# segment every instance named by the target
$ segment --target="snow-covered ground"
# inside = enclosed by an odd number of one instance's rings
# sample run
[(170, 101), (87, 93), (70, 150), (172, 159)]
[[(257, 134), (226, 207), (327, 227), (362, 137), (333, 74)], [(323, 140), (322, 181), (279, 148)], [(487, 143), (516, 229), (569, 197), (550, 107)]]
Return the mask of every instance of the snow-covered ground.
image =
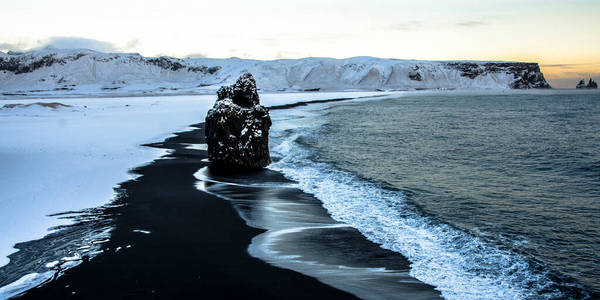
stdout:
[[(172, 133), (185, 130), (188, 125), (204, 121), (207, 112), (217, 98), (213, 95), (189, 96), (66, 99), (56, 100), (28, 100), (0, 101), (0, 107), (9, 104), (33, 104), (26, 107), (0, 108), (0, 191), (0, 267), (8, 262), (7, 255), (15, 251), (13, 244), (43, 237), (49, 228), (66, 222), (53, 217), (47, 217), (48, 214), (99, 206), (113, 199), (113, 188), (119, 183), (132, 178), (128, 171), (133, 168), (149, 162), (164, 154), (162, 150), (140, 146), (147, 143), (162, 141)], [(386, 93), (313, 93), (261, 94), (261, 104), (268, 106), (288, 104), (303, 101), (368, 96)], [(57, 101), (68, 106), (55, 109), (34, 104), (38, 102), (47, 102)]]
[(232, 84), (242, 73), (251, 72), (257, 80), (258, 88), (263, 92), (342, 91), (355, 91), (441, 89), (503, 89), (548, 87), (537, 63), (470, 61), (426, 61), (361, 57), (355, 57), (343, 59), (322, 58), (285, 59), (265, 61), (234, 58), (224, 59), (200, 58), (144, 57), (138, 54), (106, 53), (83, 49), (60, 49), (46, 48), (23, 53), (0, 53), (0, 99), (18, 96), (51, 97), (111, 96), (150, 95), (213, 94), (220, 86)]

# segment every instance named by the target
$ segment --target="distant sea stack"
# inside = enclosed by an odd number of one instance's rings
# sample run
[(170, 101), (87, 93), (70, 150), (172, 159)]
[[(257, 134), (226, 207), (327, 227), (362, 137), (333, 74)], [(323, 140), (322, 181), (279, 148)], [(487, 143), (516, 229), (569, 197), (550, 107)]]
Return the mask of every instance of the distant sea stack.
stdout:
[(591, 78), (590, 78), (587, 85), (586, 86), (585, 81), (584, 79), (580, 80), (576, 87), (578, 89), (597, 89), (598, 87), (597, 83)]
[(228, 168), (239, 168), (250, 169), (263, 168), (271, 163), (268, 142), (269, 129), (272, 123), (267, 108), (259, 104), (259, 98), (254, 77), (249, 73), (244, 73), (233, 86), (222, 86), (217, 93), (218, 98), (213, 108), (209, 110), (206, 119), (205, 132), (209, 158), (213, 166)]

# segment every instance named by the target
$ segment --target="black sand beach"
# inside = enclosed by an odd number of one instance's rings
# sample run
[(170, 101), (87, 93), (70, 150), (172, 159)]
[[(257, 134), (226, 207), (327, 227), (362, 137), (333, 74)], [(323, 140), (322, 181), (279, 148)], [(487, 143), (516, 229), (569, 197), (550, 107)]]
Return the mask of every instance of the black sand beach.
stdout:
[[(162, 143), (150, 145), (173, 150), (172, 154), (133, 171), (142, 177), (121, 184), (119, 197), (114, 204), (102, 213), (113, 220), (115, 228), (112, 232), (110, 240), (103, 245), (104, 253), (69, 270), (55, 280), (22, 294), (21, 299), (56, 299), (71, 298), (94, 299), (166, 299), (199, 298), (355, 298), (349, 294), (330, 287), (314, 279), (295, 272), (271, 266), (264, 262), (249, 255), (247, 249), (251, 239), (262, 231), (247, 226), (228, 202), (197, 190), (194, 185), (196, 180), (193, 175), (197, 170), (207, 165), (202, 160), (206, 158), (205, 151), (187, 149), (180, 143), (202, 143), (204, 130), (201, 124), (195, 126), (195, 130), (178, 134)], [(133, 230), (149, 231), (149, 234)]]

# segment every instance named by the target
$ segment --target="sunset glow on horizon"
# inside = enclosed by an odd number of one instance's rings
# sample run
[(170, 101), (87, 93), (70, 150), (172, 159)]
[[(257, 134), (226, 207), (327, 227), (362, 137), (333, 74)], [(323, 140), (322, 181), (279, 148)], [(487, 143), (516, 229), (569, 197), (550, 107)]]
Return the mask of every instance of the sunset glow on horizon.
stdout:
[(369, 1), (313, 1), (226, 1), (212, 2), (185, 0), (167, 2), (155, 0), (142, 2), (132, 1), (88, 1), (64, 0), (54, 1), (28, 0), (3, 3), (4, 16), (0, 21), (0, 26), (11, 29), (0, 32), (0, 51), (23, 50), (46, 46), (87, 48), (111, 52), (137, 52), (146, 56), (168, 55), (178, 57), (234, 57), (258, 59), (298, 58), (311, 56), (343, 58), (357, 56), (428, 60), (493, 60), (538, 62), (552, 85), (558, 87), (572, 87), (579, 78), (600, 77), (600, 40), (597, 33), (600, 28), (600, 1), (473, 1), (395, 1), (391, 0)]

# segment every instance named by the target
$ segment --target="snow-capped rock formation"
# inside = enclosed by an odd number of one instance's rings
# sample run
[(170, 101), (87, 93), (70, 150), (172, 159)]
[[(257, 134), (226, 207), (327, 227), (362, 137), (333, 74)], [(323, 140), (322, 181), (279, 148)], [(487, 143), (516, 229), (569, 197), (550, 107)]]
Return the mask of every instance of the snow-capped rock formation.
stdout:
[(217, 166), (229, 168), (262, 168), (271, 163), (268, 145), (268, 139), (269, 129), (272, 123), (267, 109), (260, 104), (255, 80), (249, 72), (241, 76), (233, 86), (219, 88), (218, 98), (213, 108), (206, 114), (205, 131), (208, 154), (212, 164)]
[(501, 89), (550, 88), (537, 63), (460, 61), (423, 61), (356, 57), (345, 59), (321, 58), (287, 59), (267, 61), (249, 60), (234, 58), (225, 59), (195, 58), (180, 59), (169, 57), (147, 58), (138, 54), (104, 53), (82, 49), (71, 49), (65, 50), (48, 48), (22, 53), (0, 53), (0, 94), (62, 94), (147, 94), (214, 93), (221, 85), (230, 84), (243, 73), (250, 72), (257, 78), (261, 91), (317, 91), (441, 89)]

